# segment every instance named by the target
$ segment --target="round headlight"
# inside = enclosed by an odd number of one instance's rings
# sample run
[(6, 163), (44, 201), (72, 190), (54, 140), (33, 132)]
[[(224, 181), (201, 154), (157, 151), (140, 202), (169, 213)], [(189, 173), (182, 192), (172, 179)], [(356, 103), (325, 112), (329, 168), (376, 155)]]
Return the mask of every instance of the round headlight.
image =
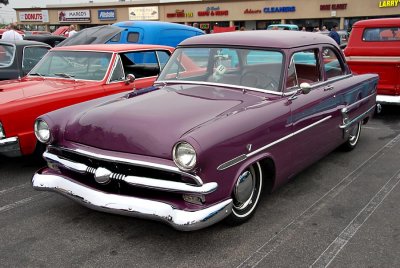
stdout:
[(36, 120), (34, 126), (35, 135), (38, 140), (43, 143), (49, 143), (51, 138), (51, 135), (49, 127), (47, 123), (43, 120), (39, 119), (40, 120)]
[(179, 142), (174, 146), (173, 153), (173, 160), (174, 162), (181, 170), (188, 171), (194, 168), (196, 164), (196, 152), (194, 148), (188, 143), (184, 142)]

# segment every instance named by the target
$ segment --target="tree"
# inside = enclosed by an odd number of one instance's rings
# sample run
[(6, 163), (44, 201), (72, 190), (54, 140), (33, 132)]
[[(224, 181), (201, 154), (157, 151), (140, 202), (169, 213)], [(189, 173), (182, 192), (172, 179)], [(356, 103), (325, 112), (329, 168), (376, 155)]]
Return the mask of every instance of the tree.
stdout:
[(9, 4), (9, 0), (0, 0), (0, 4), (8, 5)]

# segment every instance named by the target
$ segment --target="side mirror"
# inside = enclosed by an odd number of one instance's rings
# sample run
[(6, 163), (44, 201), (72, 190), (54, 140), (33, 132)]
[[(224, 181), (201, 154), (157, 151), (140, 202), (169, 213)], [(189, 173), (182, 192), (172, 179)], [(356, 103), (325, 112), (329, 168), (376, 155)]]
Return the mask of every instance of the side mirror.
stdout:
[(136, 78), (135, 77), (133, 74), (127, 74), (126, 78), (125, 79), (125, 84), (127, 85), (134, 82)]
[(309, 83), (303, 82), (305, 83), (301, 83), (300, 85), (301, 93), (303, 94), (307, 94), (311, 91), (311, 87)]

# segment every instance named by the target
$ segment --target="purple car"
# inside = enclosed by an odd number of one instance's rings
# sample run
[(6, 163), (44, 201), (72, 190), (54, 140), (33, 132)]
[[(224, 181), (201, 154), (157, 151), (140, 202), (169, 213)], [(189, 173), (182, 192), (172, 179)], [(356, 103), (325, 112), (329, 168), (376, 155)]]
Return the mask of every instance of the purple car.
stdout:
[(38, 171), (33, 178), (33, 186), (36, 190), (53, 191), (75, 200), (85, 206), (102, 211), (162, 221), (179, 230), (194, 230), (206, 227), (224, 219), (231, 224), (241, 224), (254, 215), (262, 194), (273, 190), (287, 182), (293, 176), (339, 146), (349, 151), (358, 144), (362, 125), (372, 116), (375, 107), (378, 76), (374, 74), (355, 75), (351, 73), (339, 48), (330, 37), (306, 32), (282, 31), (247, 31), (205, 35), (191, 38), (181, 43), (163, 69), (153, 87), (90, 101), (45, 114), (36, 119), (35, 128), (37, 139), (49, 145), (43, 156), (49, 166)]

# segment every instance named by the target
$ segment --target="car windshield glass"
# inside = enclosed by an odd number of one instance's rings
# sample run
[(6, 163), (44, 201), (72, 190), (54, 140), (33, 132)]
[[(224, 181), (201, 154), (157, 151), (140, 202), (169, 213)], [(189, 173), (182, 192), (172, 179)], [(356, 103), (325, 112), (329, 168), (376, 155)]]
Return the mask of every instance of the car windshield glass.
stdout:
[(50, 51), (39, 64), (34, 67), (30, 73), (34, 74), (38, 72), (41, 76), (48, 77), (54, 77), (70, 79), (92, 80), (99, 81), (103, 79), (110, 63), (112, 53), (99, 52), (77, 51)]
[(279, 91), (283, 64), (283, 55), (280, 51), (255, 49), (246, 49), (227, 47), (219, 47), (203, 48), (178, 48), (174, 53), (164, 68), (157, 81), (180, 81), (203, 82), (244, 87), (249, 87), (268, 90)]
[(15, 53), (15, 47), (12, 45), (4, 44), (0, 44), (0, 68), (3, 67), (7, 66), (11, 64)]

